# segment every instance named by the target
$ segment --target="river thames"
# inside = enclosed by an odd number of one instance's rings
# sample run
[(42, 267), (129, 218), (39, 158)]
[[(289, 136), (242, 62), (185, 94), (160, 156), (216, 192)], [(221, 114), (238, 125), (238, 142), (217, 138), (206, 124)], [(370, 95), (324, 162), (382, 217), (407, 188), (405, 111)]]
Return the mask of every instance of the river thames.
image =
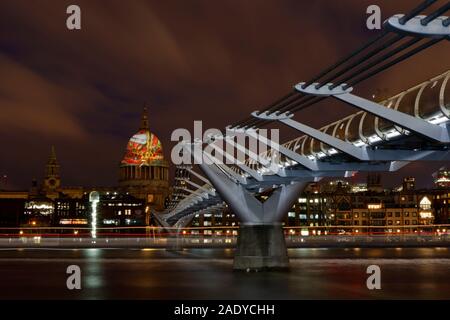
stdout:
[[(0, 249), (1, 278), (0, 285), (0, 299), (258, 299), (450, 299), (450, 248), (435, 248), (311, 248), (289, 249), (291, 268), (289, 272), (244, 273), (232, 271), (233, 249), (193, 249), (178, 251), (159, 249)], [(70, 265), (77, 265), (81, 268), (82, 290), (68, 290), (66, 286), (66, 268)], [(366, 272), (368, 265), (378, 265), (381, 269), (381, 290), (369, 290), (365, 284), (368, 276)]]

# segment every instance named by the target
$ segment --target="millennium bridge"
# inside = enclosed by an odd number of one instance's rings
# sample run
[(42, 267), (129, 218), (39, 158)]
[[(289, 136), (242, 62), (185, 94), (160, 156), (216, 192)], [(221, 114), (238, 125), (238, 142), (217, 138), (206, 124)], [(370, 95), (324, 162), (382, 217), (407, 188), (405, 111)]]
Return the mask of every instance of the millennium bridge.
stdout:
[[(180, 230), (188, 225), (196, 214), (217, 211), (228, 205), (240, 220), (239, 232), (234, 260), (234, 270), (288, 269), (289, 263), (281, 221), (307, 184), (325, 177), (348, 177), (359, 171), (394, 172), (414, 161), (441, 161), (450, 159), (449, 147), (450, 143), (450, 70), (445, 70), (431, 79), (418, 79), (416, 86), (381, 101), (373, 101), (356, 95), (357, 85), (441, 42), (450, 40), (450, 18), (444, 15), (450, 8), (450, 1), (426, 16), (421, 14), (437, 1), (425, 1), (407, 13), (394, 15), (385, 21), (381, 33), (348, 56), (327, 68), (311, 79), (295, 84), (293, 90), (264, 109), (255, 111), (247, 118), (227, 127), (224, 135), (211, 135), (208, 141), (181, 141), (179, 145), (183, 154), (188, 154), (191, 161), (180, 164), (175, 181), (175, 193), (167, 211), (154, 214), (160, 225), (168, 230)], [(300, 122), (296, 116), (303, 110), (319, 102), (331, 98), (354, 107), (358, 112), (318, 129)], [(281, 144), (261, 133), (262, 127), (268, 124), (286, 126), (300, 132), (297, 138)], [(258, 154), (237, 139), (240, 134), (251, 138), (269, 147), (267, 151)], [(223, 145), (232, 146), (245, 155), (245, 160), (236, 162)], [(214, 153), (196, 152), (203, 149), (203, 144), (207, 144)], [(262, 193), (271, 195), (263, 202), (257, 198)], [(217, 157), (225, 157), (230, 163), (221, 161)]]

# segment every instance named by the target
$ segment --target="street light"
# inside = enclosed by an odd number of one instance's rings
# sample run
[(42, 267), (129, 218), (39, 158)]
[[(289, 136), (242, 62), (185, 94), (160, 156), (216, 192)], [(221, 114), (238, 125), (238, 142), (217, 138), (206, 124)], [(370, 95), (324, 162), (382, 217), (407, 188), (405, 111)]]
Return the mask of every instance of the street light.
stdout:
[(89, 195), (89, 201), (91, 204), (91, 235), (94, 240), (97, 236), (96, 230), (97, 228), (97, 207), (98, 203), (100, 200), (100, 196), (98, 192), (96, 191), (92, 191)]

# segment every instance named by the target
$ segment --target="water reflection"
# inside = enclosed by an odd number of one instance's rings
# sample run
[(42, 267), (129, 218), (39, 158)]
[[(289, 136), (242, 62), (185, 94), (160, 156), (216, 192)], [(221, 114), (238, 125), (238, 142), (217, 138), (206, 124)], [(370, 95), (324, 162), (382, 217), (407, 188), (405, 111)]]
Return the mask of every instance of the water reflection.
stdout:
[[(232, 272), (232, 258), (234, 253), (233, 249), (198, 249), (175, 251), (160, 249), (138, 249), (132, 250), (116, 249), (36, 250), (16, 250), (0, 251), (3, 279), (0, 283), (0, 298), (59, 298), (70, 299), (74, 298), (93, 299), (109, 298), (128, 299), (327, 299), (335, 298), (348, 299), (394, 298), (429, 299), (433, 298), (450, 299), (450, 251), (446, 248), (405, 248), (401, 250), (376, 248), (343, 249), (288, 249), (291, 260), (291, 271), (283, 273), (250, 273)], [(83, 290), (77, 292), (69, 291), (65, 286), (66, 275), (65, 270), (71, 263), (81, 266)], [(368, 290), (366, 286), (367, 275), (366, 270), (369, 264), (380, 265), (382, 273), (382, 290)]]
[(105, 294), (102, 289), (105, 284), (105, 280), (104, 280), (107, 275), (104, 269), (104, 263), (102, 259), (105, 250), (94, 248), (86, 249), (80, 251), (83, 263), (82, 269), (83, 279), (82, 285), (84, 290), (90, 292), (96, 298), (100, 299), (105, 298)]

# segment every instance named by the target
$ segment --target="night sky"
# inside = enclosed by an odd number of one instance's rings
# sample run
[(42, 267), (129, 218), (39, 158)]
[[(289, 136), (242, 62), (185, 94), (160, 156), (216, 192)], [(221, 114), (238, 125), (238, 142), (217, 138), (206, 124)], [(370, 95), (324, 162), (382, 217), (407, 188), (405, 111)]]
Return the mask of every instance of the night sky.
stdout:
[[(154, 1), (92, 0), (1, 0), (0, 6), (0, 174), (7, 174), (11, 188), (27, 188), (33, 178), (41, 179), (51, 146), (55, 145), (62, 170), (62, 183), (66, 186), (92, 185), (97, 186), (116, 185), (119, 164), (129, 137), (137, 131), (144, 101), (149, 105), (151, 130), (161, 139), (168, 157), (171, 149), (170, 136), (175, 128), (193, 129), (193, 120), (203, 120), (205, 127), (221, 128), (247, 117), (251, 111), (263, 108), (290, 91), (293, 85), (310, 78), (341, 57), (351, 52), (378, 33), (366, 28), (366, 7), (376, 3), (382, 8), (383, 20), (391, 15), (408, 11), (421, 1), (329, 0), (325, 1), (275, 0), (203, 0)], [(357, 86), (355, 93), (368, 97), (380, 90), (392, 95), (450, 69), (449, 42), (445, 41), (401, 64)], [(355, 110), (340, 103), (327, 100), (296, 115), (297, 119), (318, 127)], [(383, 176), (386, 186), (399, 184), (402, 176), (415, 175), (421, 187), (431, 185), (431, 175), (442, 163), (412, 164), (397, 173)], [(69, 31), (66, 27), (66, 7), (71, 4), (80, 5), (82, 12), (82, 31)], [(284, 130), (281, 141), (292, 138), (292, 132)], [(358, 178), (364, 181), (364, 173)]]

